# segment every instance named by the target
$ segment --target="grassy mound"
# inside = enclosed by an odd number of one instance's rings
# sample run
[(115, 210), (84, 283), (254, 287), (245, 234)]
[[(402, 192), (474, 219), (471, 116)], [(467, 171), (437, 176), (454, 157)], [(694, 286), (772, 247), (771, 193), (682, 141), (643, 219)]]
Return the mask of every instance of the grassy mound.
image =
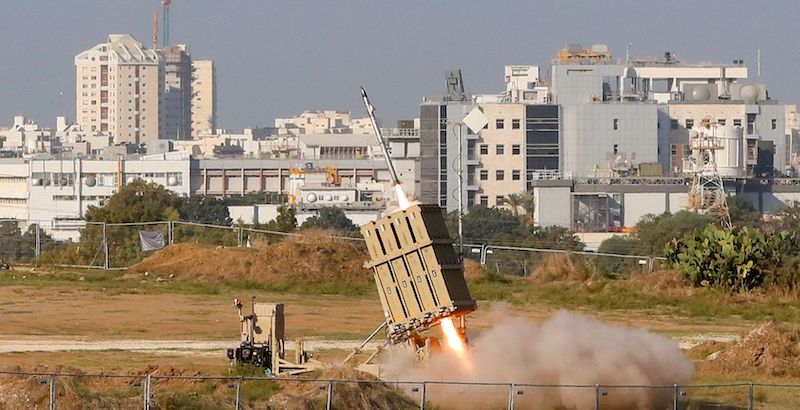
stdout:
[(313, 283), (334, 282), (356, 284), (371, 283), (372, 277), (370, 272), (362, 266), (368, 258), (367, 253), (355, 244), (332, 239), (324, 232), (309, 232), (298, 236), (292, 236), (281, 242), (268, 244), (256, 249), (242, 248), (228, 248), (219, 246), (195, 244), (175, 244), (159, 251), (130, 268), (130, 271), (144, 273), (172, 274), (178, 279), (191, 279), (195, 281), (222, 282), (254, 282), (272, 284), (291, 282), (296, 283)]

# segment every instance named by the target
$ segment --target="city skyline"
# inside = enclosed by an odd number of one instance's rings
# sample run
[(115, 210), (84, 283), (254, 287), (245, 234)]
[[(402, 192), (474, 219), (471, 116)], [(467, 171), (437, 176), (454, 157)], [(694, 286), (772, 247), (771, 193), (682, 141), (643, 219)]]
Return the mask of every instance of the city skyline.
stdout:
[[(172, 3), (170, 43), (186, 43), (195, 59), (213, 59), (218, 68), (219, 96), (219, 127), (234, 129), (272, 125), (273, 119), (315, 109), (338, 109), (363, 115), (357, 87), (364, 84), (370, 91), (383, 123), (419, 116), (418, 105), (424, 96), (444, 94), (444, 70), (451, 67), (462, 68), (467, 92), (500, 92), (503, 64), (536, 64), (545, 67), (558, 49), (569, 43), (607, 43), (616, 58), (624, 58), (627, 44), (631, 43), (631, 55), (659, 56), (669, 49), (686, 62), (730, 63), (734, 59), (743, 59), (750, 68), (750, 81), (768, 83), (771, 97), (790, 104), (800, 101), (800, 80), (786, 69), (800, 63), (800, 57), (784, 44), (791, 18), (800, 10), (798, 3), (784, 2), (784, 7), (763, 8), (750, 3), (731, 7), (725, 2), (673, 2), (667, 5), (648, 5), (632, 2), (554, 8), (550, 5), (501, 3), (464, 5), (456, 3), (340, 4), (313, 2), (308, 8), (290, 4), (265, 4), (255, 1), (220, 3), (207, 0), (185, 1), (177, 0)], [(22, 114), (48, 125), (60, 114), (75, 120), (74, 55), (102, 41), (111, 33), (128, 33), (144, 44), (149, 44), (151, 15), (160, 9), (159, 2), (99, 3), (81, 0), (68, 3), (54, 1), (22, 2), (6, 5), (7, 21), (0, 29), (4, 38), (14, 39), (0, 47), (9, 58), (0, 76), (0, 123), (7, 123), (13, 114)], [(761, 48), (761, 78), (757, 78), (756, 51)], [(39, 30), (29, 31), (30, 21), (43, 22)]]

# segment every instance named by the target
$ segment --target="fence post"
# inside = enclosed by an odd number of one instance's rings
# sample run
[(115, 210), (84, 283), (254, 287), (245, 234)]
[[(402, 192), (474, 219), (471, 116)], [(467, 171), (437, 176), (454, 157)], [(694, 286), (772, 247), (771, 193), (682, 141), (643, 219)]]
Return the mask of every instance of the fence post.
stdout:
[(50, 379), (49, 388), (49, 397), (50, 395), (49, 404), (49, 410), (55, 410), (56, 408), (57, 393), (56, 388), (56, 374), (52, 374)]
[(511, 382), (509, 390), (508, 406), (508, 410), (513, 410), (514, 408), (514, 396), (515, 384)]
[(328, 385), (327, 391), (326, 410), (331, 410), (332, 408), (332, 404), (333, 394), (332, 389), (333, 391), (333, 380), (329, 380)]
[(144, 388), (144, 410), (150, 410), (151, 393), (150, 389), (151, 385), (151, 375), (147, 374), (145, 379)]
[(648, 273), (652, 273), (654, 268), (654, 261), (655, 259), (651, 256), (649, 256), (648, 259), (649, 259), (648, 264)]
[(485, 267), (487, 256), (488, 245), (482, 244), (481, 249), (480, 259), (480, 263), (481, 267), (485, 268)]
[(674, 389), (673, 406), (673, 410), (679, 410), (679, 388), (677, 384), (674, 384)]
[(168, 220), (168, 244), (170, 244), (170, 245), (174, 243), (174, 224), (172, 220)]
[(242, 376), (238, 376), (236, 385), (235, 410), (240, 410), (241, 388)]
[(425, 409), (426, 393), (426, 382), (423, 381), (422, 383), (421, 394), (420, 405), (420, 409), (423, 410)]
[(107, 233), (106, 224), (107, 223), (103, 222), (102, 227), (103, 239), (104, 259), (104, 263), (103, 268), (108, 271), (109, 265), (109, 255), (107, 237)]
[(600, 408), (600, 388), (599, 384), (596, 384), (595, 387), (595, 410), (599, 410)]
[(238, 228), (238, 236), (237, 234), (238, 240), (238, 247), (242, 247), (243, 243), (243, 229), (240, 225)]
[(748, 392), (748, 404), (747, 409), (749, 410), (753, 410), (754, 406), (754, 386), (753, 382), (747, 382), (749, 383)]
[(38, 266), (38, 261), (40, 254), (41, 250), (40, 241), (40, 223), (41, 222), (37, 221), (35, 227), (36, 225), (35, 246), (35, 258), (34, 267)]

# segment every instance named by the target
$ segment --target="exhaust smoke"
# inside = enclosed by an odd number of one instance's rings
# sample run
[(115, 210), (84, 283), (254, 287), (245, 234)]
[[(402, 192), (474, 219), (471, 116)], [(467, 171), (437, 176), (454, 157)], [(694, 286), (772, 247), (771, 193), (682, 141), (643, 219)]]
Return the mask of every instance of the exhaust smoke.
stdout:
[[(687, 384), (693, 379), (694, 365), (672, 340), (648, 331), (607, 324), (586, 316), (563, 311), (557, 312), (541, 324), (510, 315), (501, 308), (490, 312), (493, 326), (474, 337), (470, 347), (463, 355), (452, 349), (443, 349), (422, 365), (416, 363), (412, 354), (405, 349), (393, 349), (384, 358), (383, 369), (387, 380), (430, 381), (460, 381), (552, 385), (665, 385), (659, 389), (631, 388), (604, 388), (603, 408), (652, 408), (673, 403), (673, 384)], [(445, 408), (480, 408), (502, 406), (508, 402), (508, 387), (490, 388), (486, 387), (429, 385), (427, 399)], [(544, 388), (522, 387), (523, 395), (518, 396), (514, 404), (519, 408), (594, 408), (596, 389), (592, 388)]]

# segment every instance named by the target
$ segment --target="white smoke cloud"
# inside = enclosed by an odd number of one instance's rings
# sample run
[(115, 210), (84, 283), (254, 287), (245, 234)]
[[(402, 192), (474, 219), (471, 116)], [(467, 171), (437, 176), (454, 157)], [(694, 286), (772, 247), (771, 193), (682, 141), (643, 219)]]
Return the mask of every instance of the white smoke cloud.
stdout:
[[(495, 325), (470, 341), (470, 364), (466, 364), (446, 348), (431, 357), (424, 366), (418, 365), (408, 348), (392, 349), (382, 363), (383, 377), (388, 380), (433, 381), (462, 381), (551, 385), (561, 384), (584, 385), (660, 385), (687, 384), (693, 379), (694, 363), (683, 354), (675, 342), (667, 338), (645, 330), (606, 324), (590, 317), (561, 310), (540, 325), (495, 309), (492, 315)], [(445, 408), (481, 408), (503, 406), (508, 401), (509, 387), (480, 387), (429, 385), (428, 399)], [(523, 388), (514, 389), (516, 408), (593, 408), (595, 401), (595, 388)], [(670, 388), (656, 389), (626, 388), (600, 388), (606, 394), (601, 397), (602, 408), (654, 408), (671, 402), (674, 390)]]

